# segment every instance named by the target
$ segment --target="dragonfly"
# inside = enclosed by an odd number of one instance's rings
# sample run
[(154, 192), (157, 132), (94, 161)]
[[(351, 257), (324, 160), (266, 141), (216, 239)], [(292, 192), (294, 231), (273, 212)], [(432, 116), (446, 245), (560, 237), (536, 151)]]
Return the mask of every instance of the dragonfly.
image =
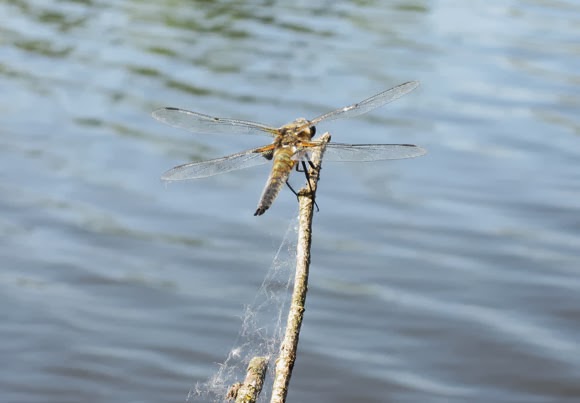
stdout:
[[(259, 165), (272, 161), (272, 167), (254, 215), (259, 216), (263, 214), (270, 208), (284, 184), (288, 184), (288, 179), (294, 167), (298, 170), (300, 161), (306, 172), (305, 160), (310, 163), (309, 156), (316, 147), (321, 147), (321, 142), (314, 139), (317, 125), (323, 122), (359, 116), (395, 100), (410, 92), (419, 86), (419, 81), (410, 81), (379, 93), (357, 103), (328, 112), (310, 120), (299, 118), (283, 126), (277, 128), (257, 122), (236, 119), (216, 117), (175, 107), (163, 107), (152, 112), (152, 116), (159, 121), (174, 127), (197, 133), (248, 134), (259, 134), (273, 137), (272, 143), (267, 145), (251, 149), (219, 158), (180, 165), (169, 170), (162, 175), (162, 181), (176, 181), (202, 178)], [(349, 144), (329, 142), (325, 146), (323, 161), (372, 161), (401, 159), (417, 157), (425, 154), (426, 150), (418, 146), (410, 144)]]

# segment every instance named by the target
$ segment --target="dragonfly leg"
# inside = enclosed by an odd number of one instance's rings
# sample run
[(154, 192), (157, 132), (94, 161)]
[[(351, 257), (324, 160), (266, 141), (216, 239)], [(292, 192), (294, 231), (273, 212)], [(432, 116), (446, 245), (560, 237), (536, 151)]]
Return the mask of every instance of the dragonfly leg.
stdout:
[[(306, 168), (305, 163), (304, 161), (301, 161), (301, 164), (297, 164), (296, 167), (296, 171), (299, 172), (306, 172)], [(311, 169), (315, 169), (317, 168), (312, 161), (308, 160), (308, 163)], [(302, 166), (302, 169), (299, 168)]]
[[(306, 166), (306, 162), (305, 161), (301, 161), (301, 163), (296, 165), (296, 168), (297, 172), (304, 172), (309, 189), (311, 194), (313, 194), (313, 200), (318, 213), (319, 211), (319, 207), (315, 199), (315, 195), (312, 189), (310, 182), (310, 175)], [(309, 166), (313, 169), (315, 169), (315, 165), (311, 162), (313, 161), (308, 160)], [(302, 170), (299, 169), (300, 164), (302, 166)]]
[(292, 187), (288, 181), (286, 181), (286, 184), (288, 187), (297, 198), (298, 198), (298, 194)]

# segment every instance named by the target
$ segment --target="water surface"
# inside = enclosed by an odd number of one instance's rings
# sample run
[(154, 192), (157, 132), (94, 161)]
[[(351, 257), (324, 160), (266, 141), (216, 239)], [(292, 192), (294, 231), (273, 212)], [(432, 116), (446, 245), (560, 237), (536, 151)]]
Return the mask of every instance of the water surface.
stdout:
[(158, 177), (172, 166), (192, 160), (216, 157), (266, 143), (267, 137), (194, 135), (159, 124), (149, 117), (152, 109), (175, 105), (205, 113), (281, 125), (299, 116), (312, 117), (409, 80), (421, 80), (421, 89), (370, 115), (320, 126), (341, 143), (414, 143), (429, 149), (428, 156), (408, 161), (325, 165), (318, 196), (321, 211), (315, 217), (312, 271), (306, 316), (288, 401), (301, 402), (577, 402), (580, 398), (580, 252), (580, 6), (573, 1), (457, 2), (229, 2), (45, 1), (20, 0), (0, 3), (0, 286), (1, 352), (0, 389), (3, 402), (183, 402), (191, 386), (212, 376), (235, 342), (244, 305), (250, 304), (297, 209), (294, 195), (285, 191), (263, 218), (252, 216), (267, 174), (265, 166), (188, 183), (164, 185)]

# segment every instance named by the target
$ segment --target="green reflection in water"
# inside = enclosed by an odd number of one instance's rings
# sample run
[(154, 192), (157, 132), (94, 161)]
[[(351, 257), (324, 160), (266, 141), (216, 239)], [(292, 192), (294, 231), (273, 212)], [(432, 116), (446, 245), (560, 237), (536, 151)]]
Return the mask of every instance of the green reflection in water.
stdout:
[(151, 77), (158, 77), (162, 76), (161, 72), (157, 69), (148, 67), (131, 65), (127, 65), (126, 67), (128, 71), (132, 72), (132, 73), (144, 76)]
[(198, 87), (193, 85), (180, 82), (173, 80), (167, 80), (166, 83), (167, 87), (175, 89), (191, 94), (198, 96), (206, 96), (212, 93), (210, 90), (203, 88)]
[(162, 55), (172, 57), (177, 57), (178, 53), (170, 49), (165, 47), (154, 46), (150, 46), (146, 48), (147, 51), (154, 54)]
[(60, 58), (65, 57), (71, 54), (74, 49), (72, 47), (68, 46), (60, 48), (46, 40), (14, 40), (14, 46), (20, 49), (30, 52), (39, 54), (45, 56), (56, 58)]

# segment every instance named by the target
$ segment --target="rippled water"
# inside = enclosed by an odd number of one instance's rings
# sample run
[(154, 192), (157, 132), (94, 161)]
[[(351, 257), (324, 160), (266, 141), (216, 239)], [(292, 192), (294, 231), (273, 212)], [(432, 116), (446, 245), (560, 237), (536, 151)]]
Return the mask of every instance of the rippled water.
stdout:
[(191, 386), (213, 375), (235, 341), (244, 305), (251, 302), (296, 211), (295, 196), (285, 191), (263, 218), (252, 216), (268, 171), (263, 167), (166, 187), (158, 178), (169, 167), (195, 159), (210, 158), (267, 143), (251, 136), (196, 136), (161, 125), (149, 117), (152, 110), (164, 105), (281, 125), (299, 116), (312, 117), (408, 80), (420, 80), (423, 87), (393, 104), (362, 117), (325, 125), (336, 141), (360, 143), (414, 143), (429, 149), (428, 156), (408, 161), (325, 165), (319, 190), (309, 300), (288, 402), (323, 402), (575, 402), (580, 401), (580, 43), (580, 5), (574, 1), (487, 1), (234, 2), (41, 1), (21, 0), (0, 3), (0, 304), (1, 334), (0, 402), (183, 402)]

